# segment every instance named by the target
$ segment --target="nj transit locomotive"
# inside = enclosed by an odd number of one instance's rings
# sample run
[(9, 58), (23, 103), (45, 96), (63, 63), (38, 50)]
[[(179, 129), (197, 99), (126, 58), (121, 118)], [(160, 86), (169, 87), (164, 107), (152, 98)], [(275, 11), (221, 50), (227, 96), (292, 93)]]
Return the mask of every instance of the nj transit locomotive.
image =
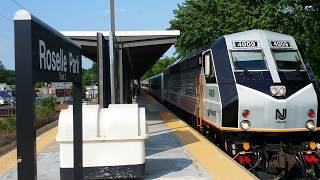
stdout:
[(268, 172), (283, 176), (289, 172), (298, 169), (306, 176), (316, 177), (319, 169), (318, 138), (319, 138), (320, 122), (318, 118), (318, 98), (319, 92), (310, 65), (302, 51), (297, 45), (292, 36), (261, 30), (251, 30), (221, 37), (207, 47), (188, 57), (181, 59), (156, 76), (142, 81), (143, 88), (162, 101), (171, 105), (187, 113), (192, 118), (187, 122), (201, 130), (206, 137), (215, 142), (234, 159), (252, 171), (259, 168), (263, 168)]

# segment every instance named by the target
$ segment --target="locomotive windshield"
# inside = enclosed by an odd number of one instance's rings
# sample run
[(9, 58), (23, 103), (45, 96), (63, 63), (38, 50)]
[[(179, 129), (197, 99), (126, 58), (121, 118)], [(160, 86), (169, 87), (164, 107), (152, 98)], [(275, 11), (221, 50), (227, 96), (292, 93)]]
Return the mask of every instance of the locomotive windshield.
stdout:
[(304, 69), (301, 61), (297, 51), (295, 50), (273, 50), (273, 55), (276, 61), (279, 70), (300, 70)]
[(231, 52), (233, 60), (233, 62), (235, 70), (266, 70), (267, 68), (267, 66), (262, 51), (258, 50), (243, 51), (243, 50), (241, 51), (233, 51)]

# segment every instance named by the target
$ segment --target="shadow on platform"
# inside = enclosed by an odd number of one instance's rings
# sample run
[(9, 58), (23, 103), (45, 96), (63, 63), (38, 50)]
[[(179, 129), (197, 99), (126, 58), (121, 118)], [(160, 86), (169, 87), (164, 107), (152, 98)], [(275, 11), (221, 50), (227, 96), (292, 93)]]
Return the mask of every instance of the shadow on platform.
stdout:
[[(150, 136), (146, 141), (146, 156), (149, 156), (158, 153), (166, 151), (177, 148), (180, 148), (185, 145), (197, 142), (200, 140), (198, 138), (188, 131), (184, 130), (175, 130), (171, 131), (167, 130), (163, 130), (163, 131), (168, 131), (168, 132)], [(180, 143), (175, 136), (175, 134), (185, 137), (183, 144)]]
[(170, 158), (166, 159), (146, 159), (146, 175), (148, 178), (149, 179), (154, 179), (165, 176), (166, 175), (170, 173), (180, 171), (186, 168), (192, 164), (194, 162), (193, 161), (188, 159), (182, 158)]

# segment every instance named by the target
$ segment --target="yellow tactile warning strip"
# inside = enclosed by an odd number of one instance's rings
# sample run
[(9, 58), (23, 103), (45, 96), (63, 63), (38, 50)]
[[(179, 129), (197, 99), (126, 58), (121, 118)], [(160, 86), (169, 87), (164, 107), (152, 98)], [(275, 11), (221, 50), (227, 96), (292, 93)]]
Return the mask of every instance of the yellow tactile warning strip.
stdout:
[(159, 102), (149, 95), (144, 95), (145, 102), (149, 104), (158, 104)]
[[(17, 161), (17, 150), (15, 149), (0, 157), (0, 176), (3, 176), (4, 174), (15, 166)], [(38, 153), (45, 147), (54, 141), (56, 137), (58, 129), (59, 128), (55, 127), (48, 131), (37, 137), (37, 153)]]
[(170, 112), (160, 112), (161, 118), (165, 121), (165, 125), (169, 127), (183, 145), (191, 154), (196, 160), (208, 173), (212, 179), (221, 179), (225, 180), (232, 179), (239, 179), (244, 180), (253, 179), (257, 179), (254, 175), (238, 164), (232, 159), (204, 137)]

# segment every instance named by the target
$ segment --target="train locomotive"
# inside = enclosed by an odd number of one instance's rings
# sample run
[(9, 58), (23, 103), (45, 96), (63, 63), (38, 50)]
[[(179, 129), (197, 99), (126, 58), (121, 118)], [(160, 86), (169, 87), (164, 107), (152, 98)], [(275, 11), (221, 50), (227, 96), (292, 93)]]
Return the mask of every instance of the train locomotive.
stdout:
[(267, 172), (284, 178), (291, 172), (299, 171), (304, 177), (319, 177), (320, 159), (318, 152), (320, 148), (319, 141), (320, 122), (318, 112), (319, 89), (317, 85), (309, 63), (305, 55), (292, 36), (279, 33), (256, 29), (223, 36), (216, 40), (208, 46), (187, 57), (177, 61), (167, 68), (162, 73), (141, 82), (142, 87), (152, 95), (164, 103), (168, 104), (182, 111), (190, 117), (186, 121), (205, 135), (238, 162), (253, 172), (259, 169), (263, 169)]

